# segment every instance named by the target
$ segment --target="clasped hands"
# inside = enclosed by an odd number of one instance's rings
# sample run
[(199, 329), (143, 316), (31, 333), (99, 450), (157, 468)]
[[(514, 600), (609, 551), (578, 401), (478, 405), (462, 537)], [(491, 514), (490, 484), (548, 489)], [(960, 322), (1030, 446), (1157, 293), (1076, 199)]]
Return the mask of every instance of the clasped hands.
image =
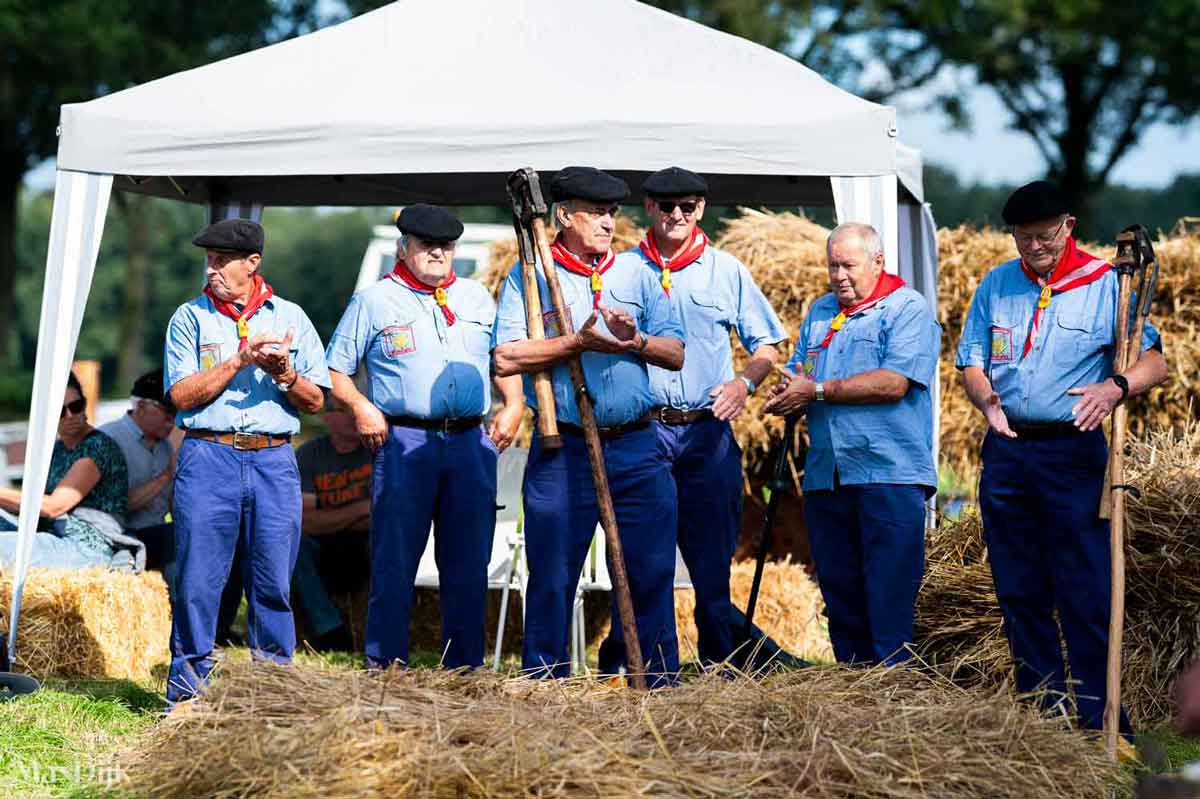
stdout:
[[(595, 310), (584, 324), (575, 334), (575, 338), (578, 350), (619, 354), (640, 350), (641, 344), (636, 322), (628, 312), (618, 309), (609, 309), (602, 305)], [(602, 317), (611, 335), (607, 335), (596, 329), (596, 322)]]
[(785, 416), (794, 414), (804, 410), (816, 399), (816, 384), (806, 377), (786, 369), (778, 369), (779, 379), (772, 389), (764, 408), (765, 412)]
[(247, 342), (247, 346), (238, 353), (243, 367), (253, 364), (269, 375), (277, 382), (286, 384), (294, 382), (296, 374), (290, 359), (290, 351), (294, 336), (294, 328), (289, 328), (286, 334), (282, 337), (274, 333), (265, 333), (251, 337)]

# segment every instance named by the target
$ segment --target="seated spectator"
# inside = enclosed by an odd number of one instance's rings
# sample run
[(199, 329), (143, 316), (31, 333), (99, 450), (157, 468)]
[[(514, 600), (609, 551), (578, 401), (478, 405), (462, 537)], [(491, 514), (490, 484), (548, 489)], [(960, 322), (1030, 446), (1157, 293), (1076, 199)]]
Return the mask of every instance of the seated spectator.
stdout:
[[(79, 381), (72, 373), (68, 380), (46, 487), (48, 492), (41, 501), (39, 530), (34, 539), (30, 566), (80, 568), (88, 566), (110, 566), (143, 569), (145, 561), (145, 549), (141, 542), (123, 535), (123, 523), (127, 505), (128, 484), (126, 463), (119, 447), (112, 439), (89, 424), (85, 414), (86, 404)], [(10, 567), (15, 563), (17, 514), (20, 509), (21, 491), (0, 487), (0, 565)]]
[(175, 407), (164, 393), (162, 368), (137, 377), (132, 388), (132, 407), (124, 416), (99, 428), (100, 432), (110, 437), (121, 448), (127, 467), (129, 487), (127, 502), (126, 533), (142, 541), (146, 548), (146, 568), (161, 571), (170, 596), (174, 596), (175, 550), (173, 524), (166, 520), (171, 508), (175, 454), (168, 438), (174, 428)]
[(350, 651), (353, 644), (344, 619), (330, 599), (329, 592), (351, 592), (366, 584), (370, 573), (368, 541), (372, 467), (372, 455), (363, 445), (356, 430), (353, 414), (330, 395), (323, 416), (329, 432), (302, 445), (297, 452), (303, 503), (302, 533), (297, 562), (293, 576), (293, 606), (303, 614), (313, 638), (309, 642), (316, 651)]

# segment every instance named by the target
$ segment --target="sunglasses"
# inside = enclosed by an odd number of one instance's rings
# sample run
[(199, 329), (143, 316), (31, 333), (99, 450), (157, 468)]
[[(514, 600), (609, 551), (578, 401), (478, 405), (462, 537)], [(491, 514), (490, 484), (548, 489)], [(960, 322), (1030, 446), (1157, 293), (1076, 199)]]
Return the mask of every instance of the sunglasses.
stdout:
[(60, 419), (65, 418), (67, 414), (77, 415), (83, 412), (86, 406), (86, 398), (82, 398), (63, 404), (60, 414)]
[(660, 212), (664, 214), (672, 214), (677, 206), (685, 216), (689, 216), (694, 213), (698, 205), (698, 201), (689, 201), (677, 202), (670, 200), (658, 200), (657, 207)]

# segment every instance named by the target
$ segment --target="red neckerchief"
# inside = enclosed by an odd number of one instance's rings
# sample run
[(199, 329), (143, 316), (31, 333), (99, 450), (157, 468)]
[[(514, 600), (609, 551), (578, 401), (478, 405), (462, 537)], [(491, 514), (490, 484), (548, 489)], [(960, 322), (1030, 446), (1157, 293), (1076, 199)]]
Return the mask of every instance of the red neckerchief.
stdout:
[(249, 300), (240, 312), (234, 303), (222, 300), (213, 293), (210, 287), (206, 286), (204, 291), (219, 312), (234, 320), (236, 324), (239, 340), (239, 352), (247, 346), (248, 336), (248, 321), (273, 295), (273, 289), (257, 272), (252, 279), (252, 286)]
[(398, 259), (390, 276), (398, 282), (419, 293), (426, 294), (432, 294), (443, 314), (448, 325), (452, 326), (456, 320), (456, 316), (448, 305), (447, 290), (456, 281), (457, 276), (452, 267), (448, 275), (436, 286), (431, 286), (420, 280), (409, 268), (404, 261)]
[(1066, 246), (1059, 262), (1052, 272), (1048, 281), (1041, 277), (1021, 259), (1020, 265), (1023, 273), (1041, 289), (1032, 324), (1021, 357), (1028, 355), (1039, 331), (1043, 311), (1049, 304), (1052, 296), (1094, 282), (1112, 268), (1110, 264), (1079, 249), (1073, 237), (1068, 236)]
[(590, 278), (590, 283), (593, 294), (593, 310), (599, 307), (603, 282), (601, 276), (615, 263), (615, 255), (611, 249), (602, 257), (596, 260), (593, 265), (587, 265), (567, 249), (562, 242), (561, 233), (555, 240), (551, 247), (552, 256), (556, 263), (573, 273)]
[(670, 259), (664, 259), (658, 248), (651, 228), (639, 245), (641, 252), (661, 269), (661, 283), (665, 294), (669, 295), (671, 283), (671, 273), (682, 269), (700, 259), (709, 241), (706, 235), (700, 228), (696, 226), (688, 243), (683, 247)]
[(871, 308), (895, 291), (905, 285), (904, 281), (898, 276), (882, 271), (872, 294), (862, 301), (842, 310), (832, 319), (829, 329), (820, 345), (821, 350), (827, 348), (835, 333), (842, 328), (847, 318)]

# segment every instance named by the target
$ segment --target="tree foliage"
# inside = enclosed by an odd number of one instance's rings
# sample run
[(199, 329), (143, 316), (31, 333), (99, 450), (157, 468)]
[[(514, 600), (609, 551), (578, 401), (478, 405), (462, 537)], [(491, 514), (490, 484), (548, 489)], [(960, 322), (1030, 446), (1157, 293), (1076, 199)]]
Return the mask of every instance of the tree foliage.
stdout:
[(915, 87), (927, 87), (955, 124), (970, 126), (962, 101), (965, 90), (976, 83), (993, 90), (1009, 113), (1009, 124), (1035, 142), (1052, 176), (1084, 210), (1091, 194), (1106, 183), (1115, 165), (1138, 143), (1144, 130), (1155, 123), (1184, 123), (1200, 109), (1200, 14), (1194, 0), (1149, 0), (1144, 3), (1119, 3), (1105, 0), (719, 0), (651, 0), (653, 4), (759, 42), (800, 59), (842, 87), (874, 100), (886, 100)]

